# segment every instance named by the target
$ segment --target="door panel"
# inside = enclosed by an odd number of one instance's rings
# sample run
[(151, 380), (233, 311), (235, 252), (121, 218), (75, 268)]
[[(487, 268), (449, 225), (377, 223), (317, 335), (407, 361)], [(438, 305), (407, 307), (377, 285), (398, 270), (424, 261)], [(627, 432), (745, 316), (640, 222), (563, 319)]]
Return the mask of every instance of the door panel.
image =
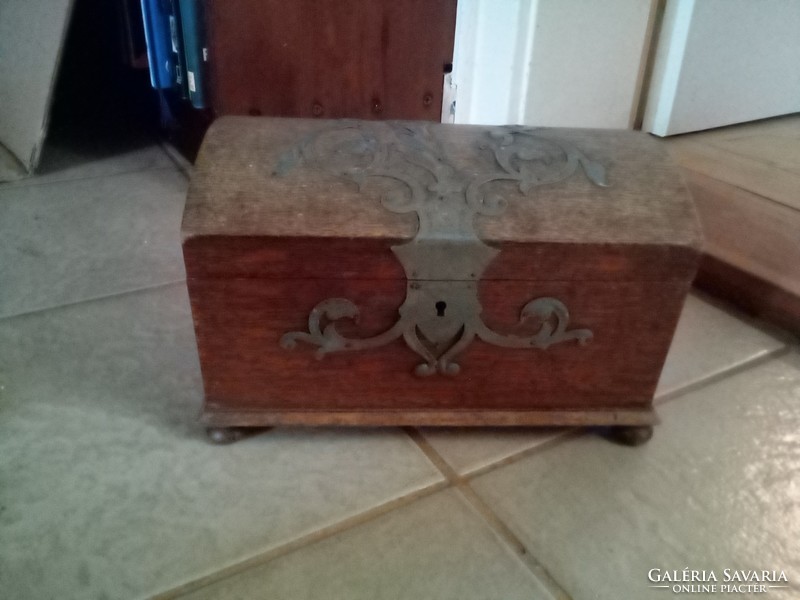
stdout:
[(668, 0), (658, 45), (643, 127), (647, 131), (663, 136), (712, 128), (800, 111), (800, 3), (795, 0)]
[(210, 69), (216, 114), (260, 114), (274, 116), (339, 118), (440, 120), (444, 64), (451, 63), (457, 0), (294, 0), (212, 0), (209, 5)]

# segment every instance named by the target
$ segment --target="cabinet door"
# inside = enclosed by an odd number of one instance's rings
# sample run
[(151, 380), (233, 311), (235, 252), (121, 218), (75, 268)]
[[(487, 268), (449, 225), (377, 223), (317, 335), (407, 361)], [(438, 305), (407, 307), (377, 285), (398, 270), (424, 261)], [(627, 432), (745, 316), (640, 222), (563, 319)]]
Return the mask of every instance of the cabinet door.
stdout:
[(275, 116), (342, 118), (391, 118), (441, 120), (443, 71), (451, 64), (457, 0), (209, 0), (207, 18), (210, 46), (209, 58), (213, 105), (217, 114), (259, 114)]
[(451, 113), (456, 123), (507, 124), (511, 123), (542, 126), (564, 127), (627, 128), (631, 126), (638, 106), (640, 83), (656, 5), (650, 0), (502, 0), (459, 0), (454, 69), (451, 79), (456, 102)]
[(800, 2), (795, 0), (667, 0), (643, 125), (644, 130), (663, 136), (706, 129), (800, 111)]

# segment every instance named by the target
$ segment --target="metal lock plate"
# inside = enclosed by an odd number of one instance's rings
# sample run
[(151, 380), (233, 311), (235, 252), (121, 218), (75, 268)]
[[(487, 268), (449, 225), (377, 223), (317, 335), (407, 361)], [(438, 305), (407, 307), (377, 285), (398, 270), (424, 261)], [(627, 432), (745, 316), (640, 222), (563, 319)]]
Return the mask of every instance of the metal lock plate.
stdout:
[(490, 194), (493, 182), (514, 181), (523, 195), (535, 187), (566, 179), (580, 169), (596, 185), (607, 186), (605, 168), (569, 144), (539, 135), (533, 130), (516, 127), (493, 128), (480, 147), (493, 157), (485, 172), (460, 172), (449, 162), (439, 142), (425, 124), (381, 123), (381, 127), (391, 132), (390, 141), (382, 141), (375, 133), (376, 124), (343, 121), (339, 127), (314, 133), (280, 156), (272, 176), (281, 177), (301, 163), (362, 185), (368, 178), (379, 177), (393, 182), (393, 190), (381, 200), (385, 208), (396, 213), (416, 212), (419, 227), (413, 240), (391, 248), (406, 271), (407, 287), (405, 300), (398, 310), (399, 318), (389, 330), (371, 338), (345, 338), (336, 329), (336, 320), (358, 317), (358, 307), (343, 297), (323, 300), (310, 312), (307, 332), (288, 332), (279, 341), (284, 348), (292, 348), (300, 341), (318, 346), (317, 355), (320, 359), (327, 353), (377, 348), (400, 338), (424, 360), (415, 369), (416, 375), (457, 374), (461, 369), (454, 359), (476, 338), (501, 347), (544, 349), (556, 343), (575, 340), (584, 345), (593, 337), (590, 329), (568, 329), (569, 311), (559, 299), (544, 297), (529, 301), (521, 311), (520, 321), (534, 320), (540, 324), (535, 335), (523, 336), (495, 333), (483, 323), (477, 289), (479, 279), (499, 251), (478, 239), (473, 222), (477, 215), (499, 216), (505, 210), (506, 198)]

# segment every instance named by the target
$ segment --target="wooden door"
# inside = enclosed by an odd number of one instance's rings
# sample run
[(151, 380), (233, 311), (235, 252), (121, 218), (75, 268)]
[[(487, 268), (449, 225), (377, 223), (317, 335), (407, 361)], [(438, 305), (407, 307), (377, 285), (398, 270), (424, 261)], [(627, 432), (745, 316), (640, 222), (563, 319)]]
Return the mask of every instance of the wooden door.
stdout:
[(248, 0), (210, 0), (208, 6), (209, 58), (213, 103), (216, 114), (242, 114), (299, 117), (441, 120), (443, 72), (450, 70), (453, 50), (457, 0)]

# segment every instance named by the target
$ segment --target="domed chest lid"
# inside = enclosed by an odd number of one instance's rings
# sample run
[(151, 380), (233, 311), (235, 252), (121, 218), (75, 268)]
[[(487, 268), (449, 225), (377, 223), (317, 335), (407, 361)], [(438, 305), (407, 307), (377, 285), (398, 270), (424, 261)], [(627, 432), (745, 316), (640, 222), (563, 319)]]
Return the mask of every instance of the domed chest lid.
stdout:
[(696, 250), (700, 242), (699, 227), (688, 192), (660, 142), (645, 134), (627, 131), (465, 126), (414, 122), (337, 121), (240, 117), (224, 117), (211, 127), (203, 144), (190, 185), (183, 225), (184, 239), (229, 236), (283, 239), (317, 239), (380, 242), (392, 248), (409, 278), (475, 280), (503, 246), (529, 243), (652, 246), (668, 246)]

